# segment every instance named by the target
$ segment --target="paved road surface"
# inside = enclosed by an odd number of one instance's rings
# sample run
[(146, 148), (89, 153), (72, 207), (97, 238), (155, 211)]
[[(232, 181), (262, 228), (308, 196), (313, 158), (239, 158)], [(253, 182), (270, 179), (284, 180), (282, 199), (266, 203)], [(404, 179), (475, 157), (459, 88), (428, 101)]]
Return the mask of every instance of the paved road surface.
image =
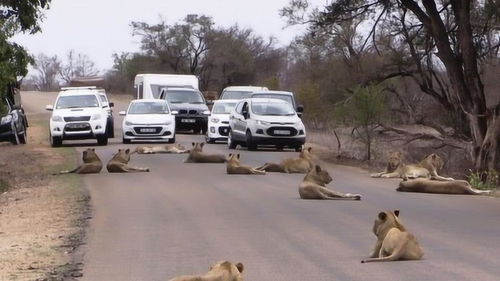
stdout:
[[(485, 197), (399, 193), (394, 190), (399, 180), (370, 179), (366, 170), (324, 164), (335, 180), (330, 186), (339, 191), (360, 193), (364, 196), (362, 201), (307, 201), (298, 199), (297, 188), (303, 175), (270, 174), (263, 176), (227, 176), (223, 164), (184, 164), (185, 155), (135, 155), (131, 161), (133, 165), (151, 167), (151, 173), (129, 174), (109, 174), (105, 171), (98, 175), (90, 175), (83, 177), (92, 195), (93, 217), (88, 234), (83, 280), (135, 280), (165, 280), (181, 274), (205, 273), (213, 262), (226, 259), (245, 263), (246, 281), (416, 280), (455, 280), (488, 281), (500, 280), (500, 199)], [(426, 254), (423, 261), (361, 264), (360, 260), (368, 255), (375, 241), (371, 229), (376, 213), (386, 209), (400, 209), (403, 222), (419, 238)], [(296, 152), (250, 152), (238, 149), (244, 163), (256, 165), (294, 155)], [(121, 144), (117, 137), (106, 147), (95, 147), (106, 162), (118, 148), (136, 146)], [(30, 99), (24, 99), (28, 109), (33, 110), (44, 103), (34, 93)], [(178, 141), (185, 145), (203, 139), (199, 135), (178, 135)], [(228, 153), (226, 145), (206, 145), (206, 151)], [(81, 148), (95, 144), (90, 141), (81, 144)], [(119, 117), (115, 126), (119, 137)], [(124, 104), (118, 104), (117, 112)]]

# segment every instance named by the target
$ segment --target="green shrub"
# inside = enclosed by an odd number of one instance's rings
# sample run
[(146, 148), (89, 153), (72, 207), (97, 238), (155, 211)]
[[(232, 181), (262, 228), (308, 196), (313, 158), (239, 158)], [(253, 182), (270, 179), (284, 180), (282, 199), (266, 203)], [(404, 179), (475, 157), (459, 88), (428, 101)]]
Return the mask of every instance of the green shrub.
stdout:
[(494, 170), (489, 170), (491, 171), (483, 172), (474, 172), (470, 171), (470, 175), (468, 176), (468, 180), (471, 185), (472, 186), (477, 189), (484, 190), (490, 190), (497, 189), (499, 186), (499, 176), (498, 172)]

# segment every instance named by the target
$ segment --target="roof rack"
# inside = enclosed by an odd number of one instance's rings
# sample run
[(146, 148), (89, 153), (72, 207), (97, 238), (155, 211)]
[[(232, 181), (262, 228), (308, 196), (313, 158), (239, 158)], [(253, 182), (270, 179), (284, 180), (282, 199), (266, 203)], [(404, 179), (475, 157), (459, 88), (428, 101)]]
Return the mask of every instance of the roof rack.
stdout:
[(78, 90), (93, 89), (97, 89), (97, 87), (95, 86), (86, 86), (82, 87), (63, 87), (62, 86), (61, 91), (74, 90)]

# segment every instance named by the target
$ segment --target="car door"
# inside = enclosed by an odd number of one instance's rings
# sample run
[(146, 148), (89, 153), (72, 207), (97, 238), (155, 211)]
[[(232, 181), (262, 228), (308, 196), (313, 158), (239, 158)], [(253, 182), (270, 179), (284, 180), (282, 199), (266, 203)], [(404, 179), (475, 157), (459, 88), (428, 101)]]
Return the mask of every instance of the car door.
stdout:
[(237, 139), (242, 139), (242, 135), (244, 134), (244, 129), (242, 126), (242, 120), (244, 120), (244, 118), (242, 114), (243, 106), (247, 103), (242, 101), (243, 102), (238, 103), (233, 112), (231, 113), (230, 118), (230, 125), (232, 132), (232, 136)]

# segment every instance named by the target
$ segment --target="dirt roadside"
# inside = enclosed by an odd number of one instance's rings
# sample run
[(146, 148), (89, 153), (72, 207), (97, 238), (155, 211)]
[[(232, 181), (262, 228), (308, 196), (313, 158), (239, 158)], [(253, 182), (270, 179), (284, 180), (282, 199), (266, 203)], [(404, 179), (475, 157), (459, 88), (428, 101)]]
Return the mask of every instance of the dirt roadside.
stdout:
[(53, 149), (49, 147), (47, 139), (47, 121), (45, 117), (35, 116), (29, 117), (30, 126), (28, 130), (28, 144), (16, 146), (6, 143), (0, 143), (0, 190), (0, 216), (0, 280), (70, 280), (74, 277), (79, 277), (81, 266), (73, 254), (83, 239), (86, 222), (89, 212), (89, 196), (86, 189), (82, 187), (81, 179), (77, 175), (51, 176), (53, 172), (73, 167), (76, 163), (77, 156), (74, 148), (65, 148)]

